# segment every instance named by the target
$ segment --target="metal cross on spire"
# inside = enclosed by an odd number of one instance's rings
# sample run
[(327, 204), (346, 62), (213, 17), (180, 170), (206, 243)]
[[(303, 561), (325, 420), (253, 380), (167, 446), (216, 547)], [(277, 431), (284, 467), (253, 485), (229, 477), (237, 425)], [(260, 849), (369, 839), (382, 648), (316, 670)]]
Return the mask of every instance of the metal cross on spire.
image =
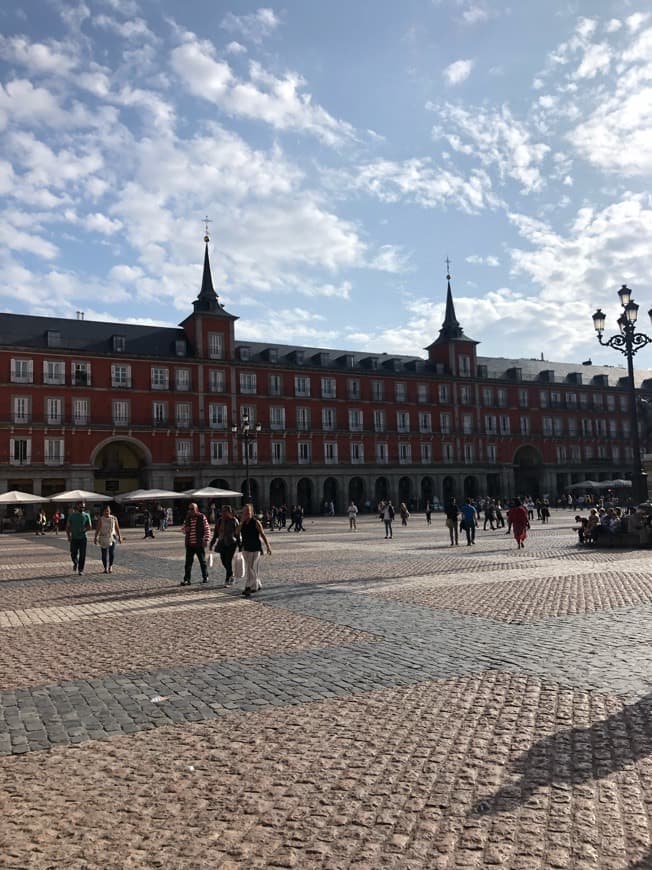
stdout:
[(445, 260), (447, 269), (447, 279), (450, 280), (450, 268), (451, 262), (447, 256)]
[(208, 225), (213, 221), (207, 217), (209, 216), (205, 216), (204, 220), (203, 218), (203, 222), (205, 225), (205, 239), (204, 237), (205, 242), (209, 242), (209, 237), (208, 235), (209, 231), (209, 227)]

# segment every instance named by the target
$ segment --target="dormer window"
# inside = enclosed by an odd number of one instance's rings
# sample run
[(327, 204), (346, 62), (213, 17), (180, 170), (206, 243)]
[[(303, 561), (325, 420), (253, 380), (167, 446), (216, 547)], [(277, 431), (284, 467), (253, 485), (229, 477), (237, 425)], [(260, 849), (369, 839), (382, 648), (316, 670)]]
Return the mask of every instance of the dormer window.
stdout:
[(118, 353), (122, 353), (126, 351), (126, 337), (122, 335), (112, 335), (112, 346), (113, 352)]
[(46, 339), (48, 347), (61, 347), (61, 334), (59, 331), (49, 330), (46, 333)]
[(239, 357), (241, 361), (248, 361), (250, 358), (250, 351), (249, 347), (241, 346), (239, 349)]
[(175, 341), (175, 352), (176, 356), (183, 357), (186, 355), (186, 350), (187, 348), (185, 339), (182, 338)]
[(278, 362), (278, 348), (269, 348), (267, 353), (268, 361), (274, 363)]

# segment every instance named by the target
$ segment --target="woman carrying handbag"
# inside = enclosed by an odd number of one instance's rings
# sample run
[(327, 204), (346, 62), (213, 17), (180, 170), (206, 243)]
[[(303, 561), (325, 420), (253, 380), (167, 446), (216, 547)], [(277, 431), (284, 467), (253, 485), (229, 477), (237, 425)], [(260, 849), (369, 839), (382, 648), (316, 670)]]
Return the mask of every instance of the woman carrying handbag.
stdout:
[(234, 583), (233, 559), (237, 546), (239, 525), (230, 505), (222, 505), (221, 514), (217, 521), (211, 545), (218, 554), (226, 573), (224, 585), (228, 587)]
[(271, 549), (261, 524), (254, 515), (253, 505), (247, 503), (243, 509), (239, 528), (240, 546), (245, 563), (245, 586), (242, 594), (247, 597), (256, 592), (261, 588), (258, 572), (259, 561), (263, 551), (263, 544), (265, 545), (267, 554), (271, 556)]

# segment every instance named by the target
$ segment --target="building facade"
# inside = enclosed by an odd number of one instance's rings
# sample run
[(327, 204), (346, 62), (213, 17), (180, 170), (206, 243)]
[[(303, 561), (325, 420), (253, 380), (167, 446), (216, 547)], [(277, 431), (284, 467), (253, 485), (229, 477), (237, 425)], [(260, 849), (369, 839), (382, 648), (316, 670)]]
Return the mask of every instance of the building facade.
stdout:
[[(351, 498), (362, 507), (388, 497), (418, 509), (429, 500), (443, 503), (451, 496), (557, 495), (573, 482), (631, 477), (633, 460), (627, 378), (624, 368), (477, 356), (477, 343), (465, 335), (456, 317), (449, 277), (445, 320), (424, 358), (235, 340), (235, 316), (226, 312), (212, 285), (207, 238), (201, 289), (188, 317), (176, 328), (4, 314), (0, 315), (0, 490), (19, 489), (46, 495), (74, 487), (115, 494), (138, 488), (187, 489), (211, 484), (245, 492), (247, 472), (256, 507), (298, 502), (310, 513), (331, 500), (341, 512)], [(652, 399), (651, 372), (639, 372), (637, 388)], [(245, 415), (250, 419), (250, 437), (232, 431)]]

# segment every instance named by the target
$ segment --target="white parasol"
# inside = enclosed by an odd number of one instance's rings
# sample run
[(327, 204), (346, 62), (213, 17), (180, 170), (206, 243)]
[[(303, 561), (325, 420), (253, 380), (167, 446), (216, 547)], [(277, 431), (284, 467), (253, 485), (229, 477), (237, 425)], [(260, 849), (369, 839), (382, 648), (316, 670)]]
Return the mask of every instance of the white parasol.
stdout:
[(215, 487), (206, 486), (208, 487), (185, 491), (181, 496), (192, 498), (242, 498), (243, 496), (241, 492), (228, 490)]
[(186, 497), (184, 493), (160, 489), (138, 489), (133, 491), (127, 492), (116, 496), (116, 501), (123, 502), (160, 501), (175, 499), (183, 499)]
[(63, 503), (70, 502), (110, 502), (114, 500), (113, 496), (82, 490), (71, 490), (58, 493), (50, 497), (50, 501)]
[(31, 504), (41, 503), (49, 501), (47, 497), (31, 494), (16, 490), (12, 490), (0, 495), (0, 504), (12, 505)]

